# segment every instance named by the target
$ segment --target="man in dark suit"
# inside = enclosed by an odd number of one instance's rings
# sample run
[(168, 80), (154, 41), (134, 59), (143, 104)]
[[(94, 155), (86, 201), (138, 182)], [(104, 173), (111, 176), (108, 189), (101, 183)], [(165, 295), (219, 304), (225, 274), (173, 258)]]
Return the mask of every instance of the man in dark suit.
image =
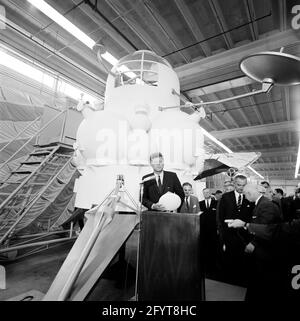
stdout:
[(200, 201), (200, 210), (203, 212), (200, 216), (200, 232), (201, 248), (203, 252), (203, 257), (205, 268), (206, 276), (210, 278), (216, 278), (217, 272), (217, 257), (218, 243), (217, 230), (216, 217), (217, 203), (219, 202), (211, 197), (211, 193), (209, 188), (204, 188), (203, 191), (204, 200)]
[(248, 201), (243, 194), (243, 189), (247, 182), (247, 178), (243, 175), (239, 174), (235, 176), (235, 177), (233, 182), (236, 190), (224, 193), (218, 204), (217, 211), (217, 223), (222, 254), (222, 268), (224, 275), (225, 281), (231, 283), (243, 286), (246, 286), (248, 278), (247, 275), (247, 257), (245, 254), (245, 248), (248, 243), (248, 235), (244, 231), (229, 229), (225, 221), (228, 219), (236, 219), (238, 218), (246, 222), (250, 222), (253, 208), (253, 204)]
[(280, 271), (277, 275), (276, 282), (276, 286), (278, 289), (276, 293), (278, 299), (289, 300), (299, 300), (300, 296), (300, 289), (296, 290), (292, 285), (292, 281), (295, 276), (293, 270), (295, 266), (299, 265), (300, 259), (300, 219), (296, 219), (292, 221), (270, 224), (247, 223), (238, 219), (236, 219), (228, 223), (229, 228), (245, 228), (250, 234), (255, 235), (256, 239), (268, 244), (271, 244), (277, 254)]
[(153, 176), (153, 179), (144, 182), (144, 191), (143, 195), (142, 204), (150, 210), (160, 211), (164, 211), (166, 210), (163, 205), (158, 202), (161, 196), (168, 192), (176, 193), (181, 199), (181, 204), (179, 210), (184, 200), (184, 192), (176, 173), (171, 172), (163, 170), (164, 166), (164, 161), (162, 153), (154, 153), (150, 155), (150, 164), (153, 169), (153, 173), (147, 174), (141, 179), (144, 180)]
[(273, 202), (276, 202), (278, 205), (281, 211), (283, 220), (286, 221), (290, 220), (289, 219), (289, 211), (290, 213), (289, 203), (283, 196), (283, 190), (280, 188), (276, 188), (274, 189), (273, 198)]
[[(251, 238), (244, 251), (249, 254), (251, 259), (251, 266), (250, 279), (247, 291), (246, 300), (252, 300), (269, 299), (273, 298), (276, 292), (276, 274), (277, 268), (274, 249), (271, 244), (268, 244), (257, 238), (256, 235), (251, 235)], [(255, 202), (255, 207), (252, 214), (251, 223), (260, 224), (268, 224), (281, 222), (281, 213), (279, 207), (267, 198), (262, 195), (264, 187), (253, 184), (247, 184), (244, 189), (245, 197), (251, 202)], [(232, 221), (230, 220), (226, 221), (227, 223)]]
[(192, 185), (189, 183), (187, 182), (182, 185), (185, 196), (184, 201), (181, 207), (180, 212), (183, 213), (193, 213), (195, 214), (200, 212), (199, 201), (197, 197), (193, 195), (192, 194)]

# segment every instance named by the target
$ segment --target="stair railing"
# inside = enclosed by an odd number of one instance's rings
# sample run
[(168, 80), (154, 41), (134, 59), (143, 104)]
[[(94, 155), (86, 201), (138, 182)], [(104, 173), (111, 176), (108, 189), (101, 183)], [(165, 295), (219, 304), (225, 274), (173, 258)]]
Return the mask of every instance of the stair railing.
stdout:
[(25, 208), (24, 212), (20, 215), (14, 223), (2, 237), (0, 240), (0, 243), (1, 245), (10, 234), (11, 232), (16, 226), (24, 217), (27, 213), (32, 207), (35, 203), (43, 194), (53, 182), (63, 171), (71, 162), (72, 161), (72, 157), (70, 157), (70, 158), (55, 175), (51, 178), (46, 185), (29, 203)]
[(35, 136), (30, 137), (19, 149), (8, 158), (5, 162), (0, 165), (0, 169), (1, 169), (17, 155), (23, 148), (27, 146), (34, 137), (38, 135), (44, 130), (59, 117), (65, 113), (66, 113), (67, 110), (63, 110), (54, 117), (47, 122), (35, 135)]
[(38, 117), (31, 122), (25, 127), (14, 137), (5, 145), (0, 149), (0, 153), (8, 146), (13, 142), (23, 133), (29, 128), (33, 125), (39, 120), (40, 120), (41, 116)]

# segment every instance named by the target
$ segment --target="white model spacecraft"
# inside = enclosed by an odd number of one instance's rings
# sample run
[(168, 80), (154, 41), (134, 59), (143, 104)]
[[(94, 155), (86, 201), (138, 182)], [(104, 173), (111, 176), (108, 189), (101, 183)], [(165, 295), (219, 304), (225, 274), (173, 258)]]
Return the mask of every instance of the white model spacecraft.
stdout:
[(202, 170), (204, 161), (204, 139), (199, 123), (200, 118), (206, 116), (199, 113), (189, 115), (179, 110), (159, 110), (160, 106), (168, 107), (169, 106), (180, 105), (180, 89), (179, 80), (175, 72), (167, 61), (150, 51), (140, 50), (124, 57), (114, 66), (107, 78), (104, 106), (103, 110), (94, 110), (89, 105), (79, 104), (78, 109), (83, 113), (84, 119), (77, 130), (77, 139), (75, 145), (75, 161), (82, 175), (77, 181), (75, 187), (76, 197), (75, 206), (83, 208), (91, 208), (93, 204), (100, 204), (114, 187), (117, 175), (123, 174), (127, 191), (138, 203), (139, 182), (142, 176), (152, 170), (149, 164), (149, 155), (153, 152), (161, 152), (165, 159), (165, 169), (175, 171), (182, 181), (192, 181), (195, 174)]

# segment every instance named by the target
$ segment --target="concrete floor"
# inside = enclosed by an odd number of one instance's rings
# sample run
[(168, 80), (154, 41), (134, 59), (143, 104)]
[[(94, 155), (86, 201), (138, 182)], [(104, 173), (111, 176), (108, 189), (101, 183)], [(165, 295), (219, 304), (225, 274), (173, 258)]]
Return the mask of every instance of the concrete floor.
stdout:
[[(16, 262), (5, 265), (6, 273), (6, 290), (0, 290), (0, 301), (10, 300), (19, 301), (23, 299), (40, 301), (49, 288), (72, 246), (72, 243), (68, 243), (31, 256)], [(137, 237), (137, 232), (134, 232), (127, 242), (126, 247), (126, 265), (120, 265), (112, 265), (109, 269), (104, 272), (103, 276), (94, 287), (86, 299), (89, 301), (128, 301), (134, 296), (135, 286), (136, 251)], [(206, 289), (206, 301), (243, 301), (246, 289), (212, 280), (206, 279), (205, 283)], [(122, 277), (120, 272), (127, 272), (127, 278)], [(119, 262), (117, 256), (112, 263)], [(116, 278), (118, 274), (120, 278)]]

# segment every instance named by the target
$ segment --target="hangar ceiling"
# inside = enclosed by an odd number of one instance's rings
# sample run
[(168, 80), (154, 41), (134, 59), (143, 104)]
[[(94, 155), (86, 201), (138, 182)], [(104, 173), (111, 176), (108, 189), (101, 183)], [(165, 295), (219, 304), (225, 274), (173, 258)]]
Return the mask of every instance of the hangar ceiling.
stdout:
[[(296, 2), (285, 0), (155, 0), (83, 0), (45, 0), (52, 6), (98, 43), (103, 44), (116, 58), (120, 58), (134, 51), (144, 49), (153, 51), (168, 60), (179, 76), (182, 95), (192, 102), (211, 101), (245, 93), (260, 88), (260, 84), (253, 81), (244, 75), (239, 68), (239, 63), (242, 58), (252, 53), (273, 50), (278, 51), (284, 46), (284, 52), (300, 57), (300, 34), (291, 29), (291, 9)], [(259, 151), (263, 154), (253, 166), (260, 173), (270, 179), (293, 179), (294, 175), (299, 139), (298, 133), (299, 129), (297, 107), (300, 102), (300, 86), (291, 87), (274, 87), (268, 95), (262, 94), (225, 103), (205, 107), (207, 115), (200, 125), (234, 151)], [(105, 67), (97, 62), (95, 53), (33, 6), (28, 1), (12, 0), (0, 0), (0, 5), (4, 6), (6, 11), (6, 29), (0, 31), (0, 43), (28, 56), (54, 70), (58, 70), (66, 77), (86, 86), (90, 91), (103, 97), (107, 73)]]

